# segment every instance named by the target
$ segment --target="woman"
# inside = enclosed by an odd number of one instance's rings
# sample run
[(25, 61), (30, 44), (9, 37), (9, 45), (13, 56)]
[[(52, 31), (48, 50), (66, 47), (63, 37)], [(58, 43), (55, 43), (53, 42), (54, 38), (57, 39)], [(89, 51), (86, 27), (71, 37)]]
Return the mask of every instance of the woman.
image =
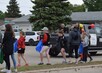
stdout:
[(41, 62), (37, 65), (43, 65), (44, 64), (43, 59), (43, 53), (45, 52), (48, 62), (47, 65), (51, 65), (50, 61), (50, 57), (49, 53), (50, 47), (49, 48), (50, 44), (50, 41), (49, 43), (50, 39), (50, 36), (48, 31), (49, 31), (47, 27), (44, 27), (42, 30), (44, 34), (41, 39), (43, 43), (43, 46), (40, 53), (40, 58)]
[(69, 62), (70, 63), (71, 63), (71, 59), (73, 51), (75, 51), (75, 64), (78, 64), (78, 49), (81, 42), (81, 38), (79, 30), (79, 25), (77, 24), (75, 24), (74, 28), (71, 30), (69, 34), (69, 39), (68, 37), (69, 41), (68, 41), (70, 46), (69, 53), (70, 58), (68, 59), (70, 59)]
[(4, 60), (5, 60), (7, 67), (7, 69), (6, 73), (11, 73), (10, 66), (10, 57), (9, 59), (10, 55), (14, 54), (13, 53), (13, 49), (14, 37), (14, 33), (12, 29), (12, 26), (9, 24), (8, 23), (5, 27), (6, 29), (4, 34), (3, 43), (2, 42), (3, 46)]
[(67, 50), (68, 52), (67, 47), (67, 40), (64, 36), (64, 35), (63, 31), (59, 31), (58, 33), (59, 39), (58, 37), (58, 42), (60, 45), (60, 51), (63, 57), (64, 61), (61, 63), (67, 63), (66, 54)]

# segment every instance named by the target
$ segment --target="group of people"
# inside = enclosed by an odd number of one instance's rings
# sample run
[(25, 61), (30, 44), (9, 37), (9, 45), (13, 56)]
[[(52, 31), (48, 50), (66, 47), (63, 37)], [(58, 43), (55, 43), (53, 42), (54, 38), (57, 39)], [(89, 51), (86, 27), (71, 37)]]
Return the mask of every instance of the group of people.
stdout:
[(17, 72), (17, 65), (14, 54), (14, 44), (17, 40), (18, 43), (17, 47), (18, 49), (17, 53), (18, 51), (18, 67), (21, 66), (21, 59), (20, 61), (21, 57), (20, 59), (21, 56), (25, 63), (25, 66), (28, 66), (28, 62), (27, 64), (25, 57), (24, 59), (25, 47), (25, 39), (24, 32), (21, 31), (20, 34), (20, 38), (18, 40), (15, 38), (15, 35), (11, 25), (10, 24), (6, 24), (8, 25), (5, 25), (5, 29), (6, 27), (4, 34), (3, 40), (2, 41), (1, 48), (3, 52), (4, 56), (4, 60), (6, 64), (4, 69), (0, 70), (2, 71), (0, 72), (11, 73), (10, 59), (10, 55), (11, 56), (14, 66), (14, 71)]
[[(89, 34), (85, 32), (84, 27), (83, 29), (82, 24), (80, 28), (80, 24), (76, 23), (77, 24), (73, 25), (71, 29), (69, 30), (71, 31), (66, 30), (66, 27), (65, 29), (64, 24), (61, 24), (61, 27), (57, 33), (59, 38), (58, 39), (57, 43), (60, 45), (56, 47), (59, 47), (59, 49), (63, 57), (64, 61), (61, 63), (72, 63), (71, 57), (72, 58), (73, 56), (73, 52), (75, 52), (75, 64), (78, 64), (79, 61), (83, 63), (86, 63), (87, 61), (87, 57), (91, 58), (90, 59), (91, 62), (93, 60), (89, 53), (88, 52), (88, 48), (89, 44), (90, 36)], [(40, 52), (40, 55), (41, 63), (39, 63), (39, 65), (43, 65), (44, 64), (43, 59), (43, 54), (45, 51), (48, 61), (47, 65), (51, 65), (50, 60), (49, 52), (50, 50), (50, 38), (49, 34), (48, 30), (49, 31), (47, 27), (45, 27), (41, 30), (43, 30), (44, 34), (42, 38), (40, 39), (43, 43), (43, 46)], [(64, 34), (65, 32), (69, 32), (69, 34), (68, 41)], [(69, 53), (69, 62), (67, 62), (66, 55), (66, 53)], [(79, 53), (80, 47), (81, 44), (83, 48), (80, 49), (82, 50), (81, 53)]]
[[(85, 62), (87, 62), (87, 56), (91, 57), (90, 58), (90, 60), (92, 60), (91, 56), (88, 54), (89, 38), (88, 32), (87, 34), (84, 30), (80, 31), (79, 26), (79, 24), (75, 24), (71, 30), (69, 32), (69, 37), (67, 42), (67, 38), (64, 36), (64, 32), (68, 32), (67, 29), (64, 28), (64, 24), (62, 24), (62, 28), (59, 29), (58, 34), (58, 42), (60, 46), (60, 51), (64, 59), (63, 63), (72, 63), (71, 59), (73, 55), (73, 52), (75, 52), (75, 64), (78, 64), (79, 60), (78, 61), (79, 56), (78, 52), (80, 44), (84, 45), (83, 46), (83, 51), (80, 55), (80, 61)], [(10, 56), (11, 56), (14, 66), (14, 71), (17, 72), (17, 66), (18, 66), (19, 67), (21, 66), (21, 57), (24, 60), (25, 64), (25, 66), (28, 66), (28, 62), (27, 64), (26, 60), (24, 56), (25, 50), (25, 38), (24, 33), (22, 30), (20, 33), (20, 38), (17, 40), (15, 37), (15, 35), (11, 25), (9, 24), (8, 24), (4, 27), (6, 27), (4, 35), (2, 42), (2, 48), (4, 56), (4, 60), (6, 64), (5, 69), (1, 70), (1, 72), (11, 73), (10, 62)], [(40, 53), (40, 58), (41, 62), (37, 65), (42, 65), (44, 64), (43, 57), (44, 51), (45, 53), (48, 61), (47, 65), (51, 65), (49, 52), (51, 47), (50, 46), (50, 38), (49, 29), (46, 27), (45, 26), (42, 30), (43, 32), (43, 36), (40, 37), (40, 41), (41, 40), (43, 44), (42, 48), (39, 53)], [(17, 51), (18, 53), (18, 65), (16, 64), (16, 62), (14, 54), (14, 48), (13, 50), (14, 42), (17, 41), (18, 43), (18, 47), (17, 45), (18, 51)], [(69, 54), (69, 62), (67, 62), (66, 56), (66, 52), (70, 53)]]

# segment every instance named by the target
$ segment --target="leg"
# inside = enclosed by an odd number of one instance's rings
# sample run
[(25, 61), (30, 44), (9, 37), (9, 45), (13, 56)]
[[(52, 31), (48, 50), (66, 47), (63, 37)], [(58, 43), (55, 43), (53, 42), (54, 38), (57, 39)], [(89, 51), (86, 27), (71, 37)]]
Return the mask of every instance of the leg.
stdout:
[(21, 56), (27, 66), (26, 58), (25, 60), (24, 55), (24, 54), (21, 54)]
[(15, 70), (16, 68), (16, 62), (14, 54), (11, 55), (11, 56), (13, 63)]
[(61, 50), (61, 53), (66, 63), (67, 60), (66, 59), (65, 49), (63, 47)]
[(83, 52), (83, 61), (86, 62), (87, 60), (87, 47), (84, 47)]
[(49, 47), (45, 47), (47, 48), (46, 51), (46, 55), (48, 62), (49, 65), (50, 63), (50, 57), (49, 53), (50, 49)]
[(20, 59), (21, 55), (22, 54), (18, 53), (18, 66), (20, 66), (21, 62), (20, 64), (21, 61), (21, 57)]
[(72, 45), (69, 50), (69, 61), (71, 64), (72, 53), (73, 55), (73, 50)]
[(93, 60), (90, 54), (88, 54), (88, 56), (90, 59), (91, 62)]
[(10, 70), (10, 62), (9, 55), (5, 55), (4, 58), (5, 61), (7, 66), (7, 69)]
[(75, 47), (74, 45), (75, 51), (75, 55), (76, 63), (78, 63), (78, 47), (80, 47), (76, 45)]
[(46, 50), (45, 46), (43, 46), (41, 52), (40, 51), (40, 55), (41, 65), (43, 62), (43, 54)]

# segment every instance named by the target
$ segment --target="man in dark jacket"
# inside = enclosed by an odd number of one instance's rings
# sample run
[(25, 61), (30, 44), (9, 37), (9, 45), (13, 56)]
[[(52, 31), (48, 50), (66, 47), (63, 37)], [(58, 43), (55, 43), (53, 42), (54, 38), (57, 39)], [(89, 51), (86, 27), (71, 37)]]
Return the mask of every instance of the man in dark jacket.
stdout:
[[(69, 36), (69, 41), (70, 49), (69, 47), (70, 51), (69, 49), (70, 53), (69, 51), (69, 56), (72, 57), (73, 50), (75, 50), (75, 56), (76, 62), (74, 63), (78, 64), (78, 50), (81, 40), (80, 32), (78, 28), (78, 24), (74, 24), (76, 25), (74, 26), (73, 30), (70, 31)], [(71, 63), (71, 59), (70, 57), (70, 61)]]

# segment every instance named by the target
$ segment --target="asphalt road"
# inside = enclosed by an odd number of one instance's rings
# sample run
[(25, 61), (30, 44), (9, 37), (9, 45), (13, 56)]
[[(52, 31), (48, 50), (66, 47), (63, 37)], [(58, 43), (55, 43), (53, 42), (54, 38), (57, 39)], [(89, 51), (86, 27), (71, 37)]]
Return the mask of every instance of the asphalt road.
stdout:
[[(32, 66), (32, 65), (36, 65), (40, 62), (39, 53), (37, 52), (36, 51), (34, 46), (26, 46), (25, 57), (28, 63), (28, 64)], [(63, 59), (61, 55), (57, 56), (59, 57), (55, 57), (51, 58), (51, 63), (54, 64), (58, 63), (62, 63)], [(91, 56), (93, 57), (93, 61), (102, 61), (102, 52), (101, 52), (95, 56)], [(5, 62), (4, 64), (0, 65), (0, 68), (3, 68), (5, 66)], [(21, 60), (21, 64), (22, 66), (25, 65), (23, 60)], [(44, 56), (44, 62), (46, 65), (47, 62), (47, 58), (46, 60)], [(16, 61), (17, 59), (17, 53), (15, 53)], [(67, 62), (69, 60), (67, 57)], [(12, 65), (12, 61), (11, 59), (11, 63)], [(74, 58), (73, 61), (74, 63)], [(89, 59), (88, 58), (88, 60), (89, 60)]]

